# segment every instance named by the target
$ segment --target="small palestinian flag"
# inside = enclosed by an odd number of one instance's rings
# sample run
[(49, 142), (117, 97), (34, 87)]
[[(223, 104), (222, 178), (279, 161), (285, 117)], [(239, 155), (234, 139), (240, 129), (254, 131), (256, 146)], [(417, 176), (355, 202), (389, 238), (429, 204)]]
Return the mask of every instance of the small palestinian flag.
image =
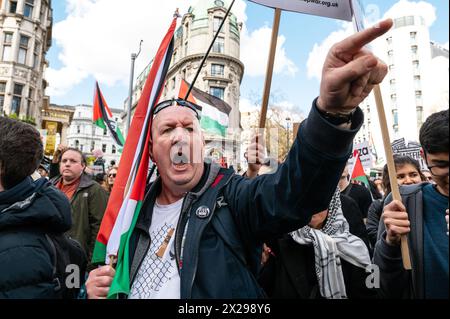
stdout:
[(357, 181), (362, 183), (363, 184), (370, 190), (370, 186), (369, 181), (366, 174), (365, 173), (362, 163), (360, 159), (358, 150), (355, 150), (353, 154), (354, 160), (355, 158), (353, 169), (351, 175), (351, 180)]
[(105, 130), (107, 128), (115, 142), (117, 144), (121, 147), (123, 147), (125, 143), (123, 136), (116, 122), (114, 121), (113, 116), (100, 90), (98, 82), (96, 82), (96, 86), (95, 90), (93, 112), (93, 123), (97, 126)]
[[(194, 87), (192, 90), (188, 100), (196, 104), (202, 108), (201, 113), (201, 127), (205, 132), (213, 135), (226, 136), (227, 129), (229, 125), (229, 116), (232, 109), (231, 106), (219, 98), (202, 91)], [(184, 79), (181, 84), (179, 95), (180, 98), (184, 99), (190, 86)]]

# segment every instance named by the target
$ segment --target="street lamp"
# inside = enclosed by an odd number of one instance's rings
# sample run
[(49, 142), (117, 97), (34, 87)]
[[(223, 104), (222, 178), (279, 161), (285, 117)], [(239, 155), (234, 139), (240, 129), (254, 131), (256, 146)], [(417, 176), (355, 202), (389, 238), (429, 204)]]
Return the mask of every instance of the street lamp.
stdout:
[(143, 40), (140, 40), (139, 50), (138, 53), (132, 53), (131, 56), (131, 69), (130, 80), (129, 95), (128, 99), (127, 116), (127, 124), (126, 128), (127, 136), (131, 125), (131, 118), (132, 98), (133, 90), (134, 70), (135, 62), (141, 51)]

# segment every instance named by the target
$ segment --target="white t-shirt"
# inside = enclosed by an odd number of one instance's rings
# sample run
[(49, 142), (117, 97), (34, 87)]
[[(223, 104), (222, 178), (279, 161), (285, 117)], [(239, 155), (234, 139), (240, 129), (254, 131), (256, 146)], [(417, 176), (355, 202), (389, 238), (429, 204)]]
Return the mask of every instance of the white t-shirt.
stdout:
[[(152, 221), (150, 228), (151, 245), (143, 261), (132, 285), (129, 297), (131, 299), (180, 299), (180, 279), (176, 263), (176, 259), (174, 251), (175, 233), (182, 207), (183, 199), (171, 205), (159, 205), (157, 202), (154, 207)], [(165, 240), (168, 240), (171, 233), (172, 235), (162, 257), (157, 256), (158, 252), (162, 253), (161, 247)]]

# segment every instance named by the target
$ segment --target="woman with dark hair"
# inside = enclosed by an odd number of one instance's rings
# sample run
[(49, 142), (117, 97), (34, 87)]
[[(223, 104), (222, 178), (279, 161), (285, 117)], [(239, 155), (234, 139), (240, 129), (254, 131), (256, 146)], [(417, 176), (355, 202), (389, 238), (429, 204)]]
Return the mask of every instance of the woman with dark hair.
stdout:
[[(394, 161), (397, 175), (397, 179), (399, 186), (417, 184), (428, 181), (422, 173), (420, 163), (416, 160), (407, 156), (402, 156), (394, 155)], [(383, 211), (384, 201), (387, 196), (391, 193), (391, 187), (389, 177), (388, 168), (386, 164), (383, 170), (382, 183), (385, 195), (383, 199), (377, 200), (373, 202), (368, 211), (367, 230), (371, 247), (373, 249), (377, 240), (378, 227), (381, 215)]]

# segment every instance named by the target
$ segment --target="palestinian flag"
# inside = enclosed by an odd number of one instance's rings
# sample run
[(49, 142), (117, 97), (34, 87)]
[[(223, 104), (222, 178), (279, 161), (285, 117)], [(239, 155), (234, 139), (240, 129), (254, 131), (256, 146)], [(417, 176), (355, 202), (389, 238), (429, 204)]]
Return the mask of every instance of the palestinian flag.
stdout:
[(125, 143), (124, 138), (117, 124), (113, 119), (113, 116), (100, 90), (98, 82), (96, 82), (95, 95), (94, 93), (93, 116), (93, 123), (97, 126), (105, 130), (107, 128), (115, 142), (117, 144), (121, 147), (123, 147)]
[(369, 181), (366, 174), (365, 173), (363, 166), (360, 159), (358, 150), (355, 150), (353, 154), (354, 160), (355, 158), (354, 163), (351, 175), (351, 180), (357, 181), (363, 183), (370, 191), (370, 186)]
[[(201, 107), (201, 127), (207, 134), (225, 136), (229, 123), (229, 115), (232, 109), (230, 105), (218, 98), (202, 91), (194, 87), (192, 90), (188, 100), (196, 104)], [(183, 99), (185, 98), (190, 86), (187, 82), (183, 80), (180, 89), (179, 97)]]
[(111, 256), (117, 258), (116, 274), (113, 281), (107, 298), (114, 298), (119, 294), (129, 294), (130, 289), (129, 262), (129, 241), (139, 215), (144, 196), (149, 169), (149, 148), (150, 130), (152, 118), (152, 110), (159, 100), (172, 57), (174, 32), (178, 15), (176, 15), (155, 57), (134, 115), (123, 153), (116, 180), (97, 238), (92, 260), (93, 264), (110, 264)]

